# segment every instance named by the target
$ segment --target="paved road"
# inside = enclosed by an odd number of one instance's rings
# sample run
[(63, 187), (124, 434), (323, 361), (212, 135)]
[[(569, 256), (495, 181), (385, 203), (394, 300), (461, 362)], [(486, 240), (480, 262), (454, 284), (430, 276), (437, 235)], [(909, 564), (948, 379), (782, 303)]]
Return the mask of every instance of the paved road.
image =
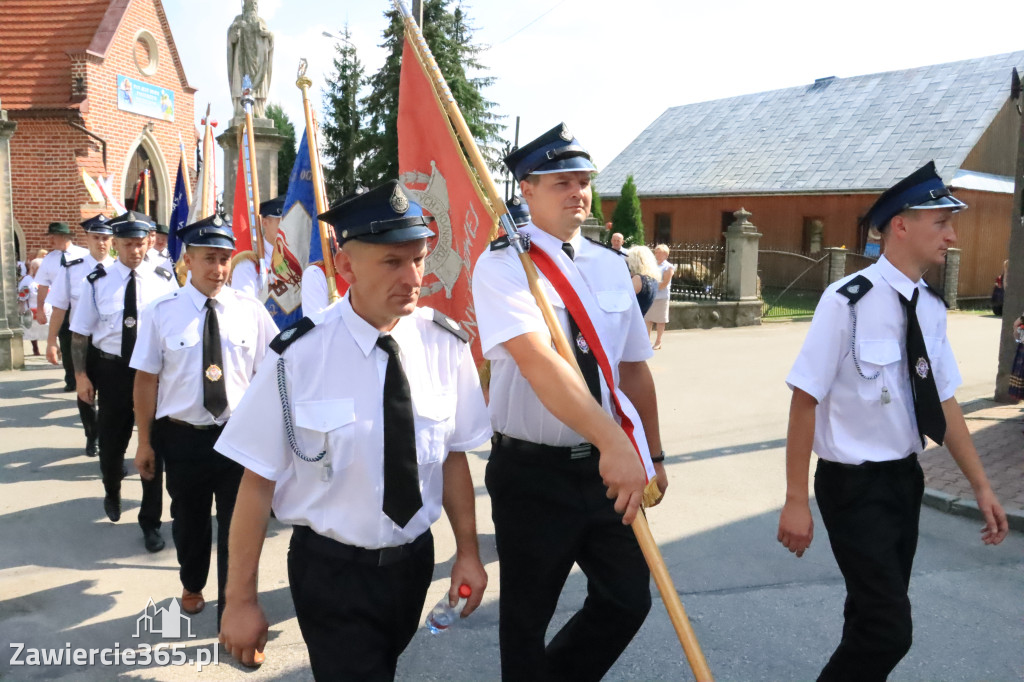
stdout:
[[(756, 328), (670, 332), (652, 364), (661, 403), (662, 428), (672, 482), (666, 502), (650, 513), (650, 522), (717, 680), (813, 680), (840, 636), (843, 587), (822, 530), (804, 559), (794, 559), (773, 540), (784, 487), (784, 440), (789, 394), (782, 381), (806, 331), (805, 323), (775, 323)], [(145, 553), (135, 519), (139, 495), (137, 476), (125, 481), (126, 509), (122, 522), (112, 526), (103, 516), (96, 461), (80, 456), (81, 440), (73, 400), (62, 392), (58, 371), (36, 365), (23, 372), (0, 374), (0, 647), (0, 676), (4, 679), (110, 680), (116, 675), (151, 680), (197, 679), (192, 667), (11, 666), (9, 642), (36, 648), (133, 648), (162, 642), (156, 634), (133, 637), (137, 620), (150, 597), (163, 608), (180, 592), (172, 546), (155, 556)], [(921, 541), (911, 590), (916, 624), (914, 649), (892, 675), (893, 680), (1021, 680), (1024, 652), (1020, 646), (1023, 536), (1015, 532), (1000, 548), (984, 548), (978, 539), (978, 522), (924, 508)], [(444, 636), (431, 636), (422, 628), (399, 664), (400, 680), (497, 680), (497, 568), (488, 500), (482, 482), (486, 451), (472, 456), (482, 548), (493, 585), (480, 612)], [(279, 526), (271, 529), (261, 570), (261, 597), (272, 624), (267, 665), (248, 673), (227, 662), (206, 668), (199, 680), (311, 680), (287, 589), (285, 555), (289, 531)], [(608, 676), (609, 680), (686, 680), (691, 676), (659, 599), (641, 633)], [(950, 333), (965, 380), (960, 400), (990, 396), (996, 365), (998, 319), (957, 313), (950, 318)], [(436, 526), (438, 564), (428, 600), (432, 604), (446, 590), (454, 545), (443, 521)], [(189, 657), (212, 647), (215, 609), (209, 608), (190, 622), (196, 636), (183, 648)], [(580, 605), (586, 587), (582, 575), (573, 574), (556, 615), (558, 625)]]

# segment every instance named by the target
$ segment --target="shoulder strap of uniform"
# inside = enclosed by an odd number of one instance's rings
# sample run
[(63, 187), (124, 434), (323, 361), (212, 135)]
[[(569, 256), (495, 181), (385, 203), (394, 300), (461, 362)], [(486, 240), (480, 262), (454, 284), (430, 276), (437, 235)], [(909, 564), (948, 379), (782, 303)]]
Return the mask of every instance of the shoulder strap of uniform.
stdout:
[(84, 262), (84, 256), (76, 259), (68, 261), (66, 260), (61, 263), (63, 267), (70, 268), (70, 267)]
[(856, 304), (873, 286), (872, 281), (863, 275), (858, 275), (837, 290), (838, 293), (848, 298), (850, 305)]
[(617, 255), (626, 258), (628, 254), (616, 250), (609, 245), (589, 237), (585, 237), (583, 238), (595, 245), (602, 247), (611, 251)]
[(173, 276), (173, 273), (166, 269), (160, 266), (154, 268), (155, 273), (166, 280), (170, 280)]
[(100, 278), (106, 276), (106, 272), (104, 267), (102, 263), (97, 263), (96, 267), (88, 274), (86, 278), (91, 284), (96, 282)]
[(490, 243), (489, 248), (492, 251), (500, 250), (506, 248), (510, 245), (509, 237), (507, 235), (503, 235)]
[(271, 349), (279, 355), (283, 353), (292, 343), (315, 327), (315, 323), (308, 317), (303, 317), (298, 321), (289, 326), (273, 339), (270, 344)]
[(924, 288), (927, 292), (931, 294), (940, 300), (943, 304), (947, 310), (951, 307), (949, 304), (941, 293), (940, 293), (935, 289), (925, 284)]
[(444, 330), (452, 334), (465, 343), (469, 341), (469, 334), (460, 326), (458, 322), (447, 316), (441, 312), (435, 309), (433, 312), (433, 321)]

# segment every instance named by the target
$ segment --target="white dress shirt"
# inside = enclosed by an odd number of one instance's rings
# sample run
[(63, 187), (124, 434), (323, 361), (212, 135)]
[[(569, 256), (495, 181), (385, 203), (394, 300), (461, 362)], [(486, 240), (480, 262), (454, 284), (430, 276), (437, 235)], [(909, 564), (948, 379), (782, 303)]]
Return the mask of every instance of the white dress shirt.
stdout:
[[(120, 356), (123, 321), (125, 289), (131, 270), (118, 260), (105, 270), (106, 274), (90, 283), (87, 279), (78, 305), (73, 308), (70, 326), (71, 331), (86, 336), (92, 335), (92, 343), (98, 350)], [(136, 294), (138, 317), (136, 324), (143, 324), (147, 313), (146, 308), (151, 302), (177, 289), (177, 285), (172, 276), (168, 279), (156, 272), (152, 264), (144, 261), (136, 269)]]
[[(348, 295), (325, 311), (315, 327), (284, 350), (279, 357), (272, 349), (215, 446), (218, 451), (264, 478), (276, 481), (273, 508), (281, 522), (306, 526), (339, 542), (371, 549), (407, 544), (426, 531), (440, 517), (443, 486), (442, 466), (448, 452), (470, 450), (486, 442), (491, 434), (477, 373), (468, 345), (434, 322), (432, 309), (422, 308), (399, 320), (391, 334), (400, 347), (402, 364), (410, 386), (414, 412), (418, 466), (423, 506), (403, 529), (383, 513), (383, 391), (388, 355), (376, 345), (380, 333), (353, 311)], [(283, 360), (296, 445), (306, 458), (327, 451), (321, 462), (308, 462), (293, 453), (286, 431), (278, 382), (278, 358)]]
[[(66, 310), (77, 305), (82, 289), (86, 285), (85, 278), (96, 266), (98, 262), (91, 254), (87, 253), (82, 261), (67, 268), (67, 277), (57, 277), (54, 281), (46, 300), (55, 308)], [(108, 255), (101, 261), (104, 267), (108, 267), (113, 263), (114, 259)]]
[[(268, 288), (264, 282), (262, 288), (255, 261), (246, 260), (239, 263), (231, 274), (231, 287), (261, 301), (266, 301), (268, 297)], [(263, 261), (269, 278), (274, 276), (271, 274), (272, 256), (274, 245), (268, 241), (264, 239), (264, 256)]]
[(155, 418), (169, 417), (196, 425), (209, 425), (226, 421), (248, 387), (258, 367), (268, 352), (270, 342), (278, 332), (276, 325), (263, 305), (255, 299), (225, 286), (214, 299), (221, 339), (223, 365), (222, 369), (228, 403), (228, 409), (216, 419), (203, 405), (203, 332), (207, 311), (206, 304), (207, 298), (190, 283), (155, 301), (148, 307), (139, 331), (130, 366), (135, 369), (159, 376)]
[[(585, 440), (547, 410), (502, 343), (526, 333), (537, 332), (547, 337), (548, 330), (528, 285), (524, 269), (513, 247), (485, 251), (478, 260), (473, 275), (472, 292), (483, 354), (492, 361), (489, 408), (493, 430), (506, 435), (536, 443), (557, 446), (573, 446)], [(571, 241), (576, 257), (572, 260), (561, 250), (562, 242), (531, 223), (520, 230), (531, 238), (531, 249), (543, 249), (565, 275), (582, 302), (596, 330), (611, 366), (616, 387), (619, 381), (619, 362), (643, 362), (653, 355), (646, 327), (640, 312), (625, 259), (611, 250), (582, 238), (578, 233)], [(545, 276), (539, 277), (571, 346), (575, 342), (569, 332), (568, 314), (560, 297)], [(636, 442), (647, 455), (647, 443), (641, 421), (634, 407), (622, 391), (617, 388), (617, 395), (624, 412), (634, 424)], [(618, 419), (602, 374), (602, 406), (613, 418)]]
[[(792, 388), (799, 388), (817, 399), (813, 450), (821, 459), (850, 464), (901, 459), (922, 448), (915, 417), (905, 348), (906, 314), (898, 296), (910, 299), (915, 288), (919, 289), (917, 312), (940, 400), (951, 399), (962, 381), (946, 332), (946, 309), (941, 300), (930, 292), (924, 280), (914, 283), (882, 256), (877, 263), (828, 287), (818, 305), (802, 349), (785, 382)], [(870, 280), (873, 286), (856, 304), (857, 325), (855, 342), (859, 372), (850, 349), (854, 346), (849, 300), (837, 291), (859, 274)]]
[(330, 305), (326, 274), (319, 266), (312, 264), (303, 271), (301, 283), (301, 298), (303, 315), (311, 317), (320, 313)]
[(35, 276), (36, 283), (41, 286), (51, 287), (58, 276), (67, 277), (66, 269), (61, 267), (61, 257), (64, 253), (66, 262), (89, 255), (88, 249), (72, 244), (65, 251), (55, 250), (49, 252), (44, 256)]

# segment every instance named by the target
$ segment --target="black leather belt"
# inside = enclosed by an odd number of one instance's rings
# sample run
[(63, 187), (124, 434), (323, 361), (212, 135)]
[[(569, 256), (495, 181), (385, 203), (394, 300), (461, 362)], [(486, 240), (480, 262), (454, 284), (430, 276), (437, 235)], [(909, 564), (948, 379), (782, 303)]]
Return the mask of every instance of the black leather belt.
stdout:
[(904, 458), (895, 460), (877, 461), (866, 461), (856, 465), (852, 464), (836, 462), (819, 458), (819, 463), (827, 468), (832, 467), (839, 469), (854, 471), (862, 471), (878, 469), (895, 469), (907, 467), (911, 467), (917, 463), (917, 453), (912, 453)]
[(169, 417), (162, 417), (159, 421), (165, 421), (175, 425), (187, 427), (197, 430), (208, 430), (221, 429), (226, 425), (226, 421), (220, 424), (210, 424), (198, 425), (189, 423), (189, 422)]
[(96, 351), (99, 357), (103, 359), (115, 361), (120, 362), (127, 364), (128, 361), (124, 360), (120, 355), (109, 353), (99, 349), (100, 348), (96, 348)]
[(499, 446), (510, 451), (526, 454), (532, 454), (547, 457), (571, 460), (577, 460), (599, 455), (599, 450), (593, 445), (589, 443), (583, 443), (572, 446), (554, 446), (535, 443), (496, 432), (492, 437), (492, 447)]
[(432, 541), (432, 533), (428, 530), (411, 542), (401, 546), (376, 549), (367, 549), (342, 543), (317, 533), (307, 526), (294, 525), (292, 541), (312, 551), (331, 559), (356, 562), (361, 564), (382, 567), (394, 564), (409, 558), (419, 550)]

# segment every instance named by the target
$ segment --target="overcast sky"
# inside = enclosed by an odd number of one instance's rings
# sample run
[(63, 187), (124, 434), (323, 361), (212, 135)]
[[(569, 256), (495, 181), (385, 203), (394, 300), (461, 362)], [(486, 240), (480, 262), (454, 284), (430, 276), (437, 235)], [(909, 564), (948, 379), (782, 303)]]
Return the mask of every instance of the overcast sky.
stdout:
[[(698, 3), (691, 0), (513, 0), (505, 2), (479, 1), (461, 3), (476, 30), (474, 41), (489, 48), (479, 58), (497, 82), (485, 92), (509, 126), (505, 137), (512, 139), (516, 115), (522, 117), (520, 140), (524, 143), (563, 120), (592, 154), (599, 168), (605, 166), (668, 107), (811, 83), (825, 76), (846, 77), (1023, 50), (1020, 0), (933, 1), (867, 0), (857, 3), (785, 0), (778, 2), (731, 0)], [(313, 99), (319, 103), (331, 68), (335, 43), (321, 32), (340, 32), (347, 23), (368, 75), (378, 69), (386, 56), (379, 45), (389, 0), (261, 0), (258, 11), (275, 34), (274, 68), (269, 100), (281, 104), (302, 134), (302, 96), (294, 84), (300, 56), (309, 59)], [(241, 8), (241, 0), (163, 0), (189, 83), (196, 88), (197, 124), (209, 101), (222, 131), (231, 117), (226, 58), (226, 31)]]

